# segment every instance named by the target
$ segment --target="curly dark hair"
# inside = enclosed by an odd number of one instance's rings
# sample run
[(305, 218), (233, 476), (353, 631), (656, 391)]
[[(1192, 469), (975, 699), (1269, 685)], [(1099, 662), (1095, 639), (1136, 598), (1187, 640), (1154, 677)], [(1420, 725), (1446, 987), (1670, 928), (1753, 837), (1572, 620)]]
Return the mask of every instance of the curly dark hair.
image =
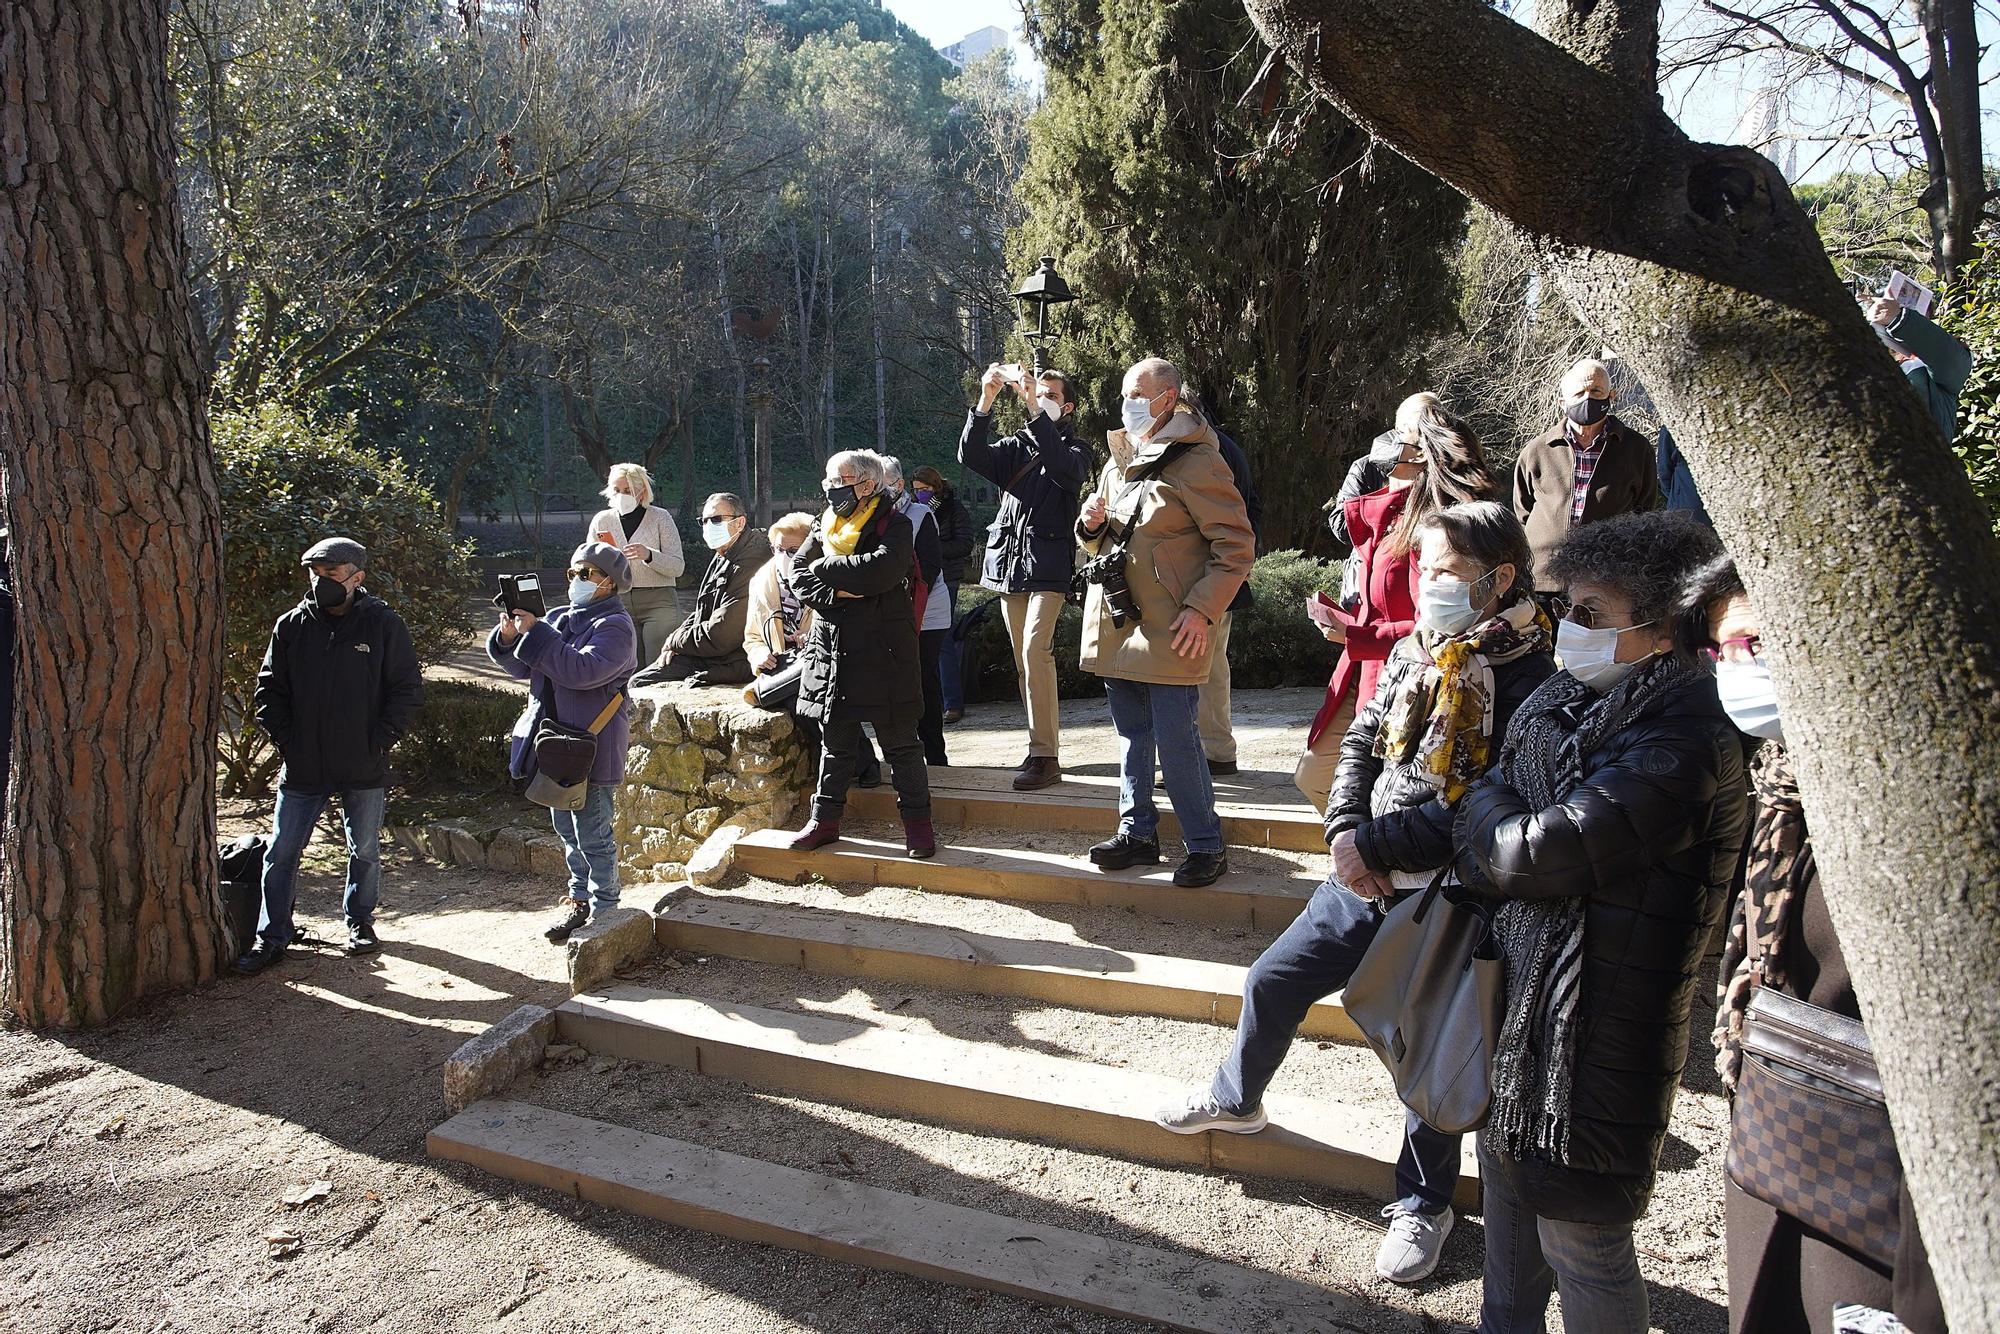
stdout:
[(1613, 517), (1571, 531), (1550, 559), (1547, 575), (1566, 586), (1579, 581), (1599, 583), (1621, 592), (1631, 604), (1634, 625), (1674, 620), (1678, 642), (1685, 584), (1692, 573), (1724, 552), (1714, 533), (1680, 512), (1659, 511)]
[(1732, 557), (1724, 554), (1707, 561), (1692, 572), (1684, 582), (1678, 611), (1680, 623), (1677, 627), (1677, 638), (1683, 651), (1693, 652), (1716, 647), (1709, 630), (1710, 610), (1716, 602), (1732, 597), (1746, 595), (1746, 590)]

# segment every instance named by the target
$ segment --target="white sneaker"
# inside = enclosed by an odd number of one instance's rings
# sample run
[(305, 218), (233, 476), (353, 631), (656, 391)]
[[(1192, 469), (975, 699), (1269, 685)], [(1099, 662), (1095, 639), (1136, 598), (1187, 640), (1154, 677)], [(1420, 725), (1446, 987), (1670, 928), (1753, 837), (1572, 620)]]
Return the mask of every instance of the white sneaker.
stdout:
[(1190, 1135), (1212, 1130), (1238, 1134), (1256, 1133), (1268, 1125), (1268, 1117), (1261, 1104), (1248, 1115), (1235, 1114), (1222, 1109), (1205, 1087), (1179, 1101), (1167, 1104), (1157, 1111), (1154, 1118), (1157, 1124), (1177, 1134)]
[(1381, 1277), (1400, 1284), (1414, 1284), (1430, 1276), (1438, 1265), (1443, 1245), (1455, 1222), (1455, 1215), (1449, 1207), (1438, 1215), (1429, 1215), (1392, 1204), (1382, 1209), (1381, 1216), (1389, 1220), (1388, 1233), (1377, 1252), (1376, 1271)]

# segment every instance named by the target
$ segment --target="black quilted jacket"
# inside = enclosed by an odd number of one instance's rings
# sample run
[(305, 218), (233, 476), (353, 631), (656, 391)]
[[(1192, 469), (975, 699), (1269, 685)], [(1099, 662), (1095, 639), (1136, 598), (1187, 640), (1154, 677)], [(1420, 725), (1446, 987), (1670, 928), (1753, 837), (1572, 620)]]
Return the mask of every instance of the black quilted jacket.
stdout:
[(1505, 900), (1583, 896), (1587, 906), (1568, 1165), (1500, 1158), (1495, 1162), (1528, 1206), (1542, 1216), (1579, 1222), (1624, 1223), (1644, 1213), (1688, 1048), (1690, 1002), (1708, 980), (1701, 960), (1723, 908), (1747, 826), (1745, 766), (1739, 736), (1719, 704), (1713, 678), (1700, 674), (1661, 700), (1584, 760), (1582, 781), (1547, 809), (1533, 810), (1505, 778), (1506, 761), (1460, 800), (1455, 824), (1460, 878), (1480, 892)]

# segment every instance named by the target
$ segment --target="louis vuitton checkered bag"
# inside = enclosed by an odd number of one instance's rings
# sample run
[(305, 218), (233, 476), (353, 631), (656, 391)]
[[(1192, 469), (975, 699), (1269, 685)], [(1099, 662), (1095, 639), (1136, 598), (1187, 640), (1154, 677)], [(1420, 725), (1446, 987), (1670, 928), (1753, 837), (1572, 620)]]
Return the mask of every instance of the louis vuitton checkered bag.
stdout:
[(1902, 1172), (1871, 1047), (1860, 1022), (1761, 985), (1753, 992), (1743, 1023), (1743, 1062), (1733, 1107), (1727, 1166), (1729, 1176), (1741, 1189), (1830, 1238), (1884, 1265), (1893, 1263), (1900, 1231), (1899, 1194)]

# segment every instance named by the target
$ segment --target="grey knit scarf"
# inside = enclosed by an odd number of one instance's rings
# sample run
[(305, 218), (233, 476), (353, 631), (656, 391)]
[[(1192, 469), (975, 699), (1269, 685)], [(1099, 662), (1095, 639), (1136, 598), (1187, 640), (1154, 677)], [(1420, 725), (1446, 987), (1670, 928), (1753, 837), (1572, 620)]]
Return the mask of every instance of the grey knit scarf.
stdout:
[[(1504, 959), (1506, 1010), (1493, 1064), (1493, 1099), (1487, 1133), (1510, 1158), (1568, 1162), (1577, 1013), (1581, 997), (1586, 899), (1508, 900), (1495, 916), (1494, 929)], [(1554, 673), (1517, 709), (1501, 761), (1506, 779), (1532, 810), (1547, 810), (1584, 781), (1583, 763), (1606, 741), (1702, 670), (1668, 655), (1646, 665), (1601, 697), (1566, 672)]]

